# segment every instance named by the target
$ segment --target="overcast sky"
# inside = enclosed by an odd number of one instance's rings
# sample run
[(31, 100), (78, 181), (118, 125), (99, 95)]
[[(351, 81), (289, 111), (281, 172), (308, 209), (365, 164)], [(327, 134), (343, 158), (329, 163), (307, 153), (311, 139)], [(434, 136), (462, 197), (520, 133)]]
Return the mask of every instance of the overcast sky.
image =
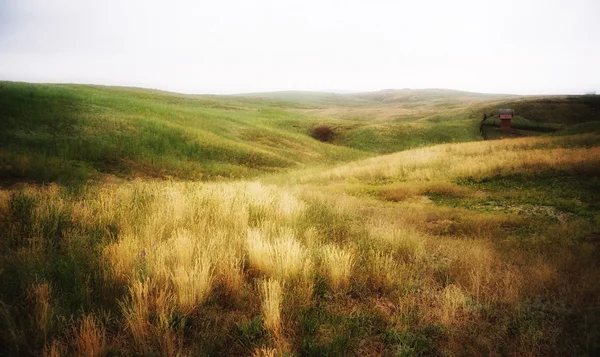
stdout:
[(199, 0), (0, 0), (0, 80), (88, 83), (147, 87), (189, 93), (227, 93), (284, 90), (345, 90), (366, 91), (390, 88), (445, 88), (485, 92), (527, 94), (600, 92), (600, 0), (387, 0), (292, 0)]

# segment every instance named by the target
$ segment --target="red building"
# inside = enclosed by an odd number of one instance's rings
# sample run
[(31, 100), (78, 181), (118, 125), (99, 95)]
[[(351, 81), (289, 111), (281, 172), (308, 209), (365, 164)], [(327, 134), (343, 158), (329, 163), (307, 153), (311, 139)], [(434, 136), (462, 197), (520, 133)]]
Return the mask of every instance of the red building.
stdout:
[(499, 114), (501, 122), (501, 129), (510, 129), (511, 127), (511, 119), (513, 118), (514, 112), (512, 109), (499, 109)]

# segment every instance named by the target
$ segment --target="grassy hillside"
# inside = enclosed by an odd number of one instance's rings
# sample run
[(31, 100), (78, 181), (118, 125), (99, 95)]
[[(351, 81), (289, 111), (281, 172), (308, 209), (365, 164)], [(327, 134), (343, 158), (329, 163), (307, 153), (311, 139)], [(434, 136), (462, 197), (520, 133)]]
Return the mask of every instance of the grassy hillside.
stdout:
[[(69, 183), (100, 179), (107, 174), (119, 177), (202, 179), (253, 177), (262, 173), (282, 171), (314, 164), (324, 165), (439, 143), (481, 140), (479, 121), (484, 112), (494, 112), (497, 107), (512, 105), (528, 124), (564, 127), (584, 123), (583, 132), (590, 121), (596, 120), (598, 102), (591, 98), (528, 99), (519, 98), (506, 102), (509, 97), (440, 90), (412, 90), (386, 91), (362, 94), (340, 94), (309, 92), (279, 92), (240, 96), (195, 96), (140, 89), (76, 85), (51, 85), (2, 82), (0, 86), (0, 117), (3, 127), (0, 137), (0, 180), (6, 182), (27, 181)], [(328, 144), (311, 139), (311, 131), (317, 126), (326, 126), (334, 132)]]
[(316, 141), (297, 128), (301, 125), (310, 126), (308, 117), (262, 101), (239, 101), (234, 98), (183, 95), (136, 89), (73, 85), (47, 85), (16, 83), (0, 83), (0, 118), (3, 128), (0, 138), (0, 177), (4, 179), (29, 179), (41, 181), (69, 182), (97, 177), (102, 173), (146, 177), (208, 178), (216, 176), (241, 177), (303, 165), (307, 163), (329, 163), (361, 157), (363, 153), (343, 147), (328, 145)]
[(241, 94), (233, 96), (246, 99), (268, 101), (289, 107), (296, 108), (303, 108), (326, 107), (337, 106), (352, 107), (369, 105), (373, 102), (367, 99), (362, 99), (352, 95), (335, 93), (303, 91), (276, 91), (274, 92), (265, 92)]
[[(250, 177), (265, 172), (279, 171), (315, 163), (326, 164), (441, 142), (479, 140), (476, 120), (461, 116), (463, 107), (455, 103), (452, 113), (461, 120), (455, 122), (435, 121), (436, 125), (411, 122), (438, 111), (439, 103), (427, 102), (443, 98), (439, 95), (422, 97), (409, 123), (389, 125), (390, 119), (379, 120), (377, 125), (367, 124), (378, 120), (371, 115), (374, 111), (393, 113), (394, 108), (380, 108), (377, 98), (361, 99), (361, 95), (346, 95), (306, 92), (285, 92), (257, 94), (249, 96), (194, 96), (139, 89), (73, 85), (48, 85), (2, 82), (0, 86), (0, 116), (4, 129), (0, 135), (0, 180), (26, 180), (67, 183), (101, 178), (104, 173), (124, 177), (203, 179), (219, 177)], [(311, 130), (321, 124), (334, 129), (333, 145), (318, 142), (310, 137)], [(362, 118), (341, 119), (334, 112), (316, 113), (311, 108), (320, 108), (325, 111), (345, 110), (357, 107)]]
[[(559, 109), (535, 98), (510, 98), (438, 91), (412, 92), (338, 95), (333, 99), (319, 93), (291, 93), (250, 96), (193, 96), (138, 89), (73, 85), (38, 85), (0, 82), (0, 300), (0, 352), (10, 356), (478, 356), (595, 356), (600, 352), (600, 135), (589, 98), (560, 98), (560, 120), (548, 117)], [(484, 141), (479, 134), (480, 116), (505, 106), (515, 106), (519, 123), (555, 126), (556, 132), (536, 132), (537, 137)], [(317, 125), (334, 129), (329, 142), (316, 141), (309, 134)]]
[(60, 186), (29, 186), (13, 191), (0, 191), (1, 268), (0, 307), (0, 348), (10, 355), (66, 354), (71, 355), (398, 355), (414, 356), (435, 355), (593, 355), (598, 352), (600, 274), (598, 242), (600, 221), (598, 186), (600, 162), (600, 136), (594, 135), (439, 145), (360, 161), (330, 169), (287, 174), (271, 184), (243, 181), (226, 183), (138, 182), (88, 186), (76, 196)]
[(543, 97), (519, 97), (507, 95), (494, 95), (442, 90), (388, 90), (378, 92), (346, 95), (352, 98), (359, 98), (369, 104), (358, 106), (331, 105), (325, 108), (319, 105), (300, 111), (315, 116), (332, 127), (335, 134), (332, 142), (371, 153), (383, 154), (440, 143), (477, 141), (483, 139), (479, 129), (481, 119), (485, 113), (489, 118), (487, 122), (491, 125), (496, 121), (499, 127), (498, 108), (514, 108), (517, 115), (512, 125), (522, 131), (518, 136), (528, 136), (559, 131), (584, 133), (597, 130), (596, 123), (600, 122), (597, 109), (600, 105), (599, 96)]
[(536, 122), (544, 122), (560, 124), (576, 124), (596, 121), (600, 121), (600, 96), (588, 96), (552, 97), (546, 97), (515, 101), (510, 104), (520, 115)]

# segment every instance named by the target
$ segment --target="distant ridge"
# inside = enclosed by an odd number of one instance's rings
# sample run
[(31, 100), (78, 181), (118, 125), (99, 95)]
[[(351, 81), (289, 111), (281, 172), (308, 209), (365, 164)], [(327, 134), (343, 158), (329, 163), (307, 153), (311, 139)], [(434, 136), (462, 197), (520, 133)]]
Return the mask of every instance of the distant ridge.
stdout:
[(394, 94), (428, 94), (445, 95), (449, 97), (462, 96), (489, 96), (510, 97), (519, 96), (519, 95), (503, 93), (483, 93), (441, 88), (427, 88), (417, 89), (407, 88), (397, 89), (390, 88), (374, 91), (346, 90), (336, 89), (328, 89), (312, 91), (306, 90), (285, 90), (277, 91), (255, 92), (251, 92), (231, 94), (233, 96), (250, 96), (254, 97), (258, 96), (267, 97), (274, 97), (296, 95), (300, 94), (317, 96), (322, 95), (332, 94), (352, 96), (366, 96), (373, 95), (375, 96), (385, 94), (389, 95)]
[(374, 92), (359, 93), (352, 95), (358, 98), (370, 100), (384, 103), (405, 102), (413, 102), (427, 100), (484, 100), (510, 98), (517, 97), (516, 95), (504, 94), (491, 94), (471, 92), (457, 90), (432, 88), (424, 89), (411, 89), (406, 88), (402, 89), (386, 89)]
[(480, 93), (448, 89), (431, 88), (423, 89), (413, 89), (406, 88), (402, 89), (385, 89), (377, 91), (367, 92), (352, 92), (344, 93), (329, 91), (305, 91), (297, 90), (264, 92), (236, 94), (232, 96), (258, 98), (295, 103), (315, 103), (340, 104), (352, 106), (369, 103), (374, 104), (389, 104), (407, 102), (438, 101), (458, 101), (473, 100), (477, 101), (488, 100), (509, 99), (519, 97), (518, 95), (508, 94), (494, 94)]

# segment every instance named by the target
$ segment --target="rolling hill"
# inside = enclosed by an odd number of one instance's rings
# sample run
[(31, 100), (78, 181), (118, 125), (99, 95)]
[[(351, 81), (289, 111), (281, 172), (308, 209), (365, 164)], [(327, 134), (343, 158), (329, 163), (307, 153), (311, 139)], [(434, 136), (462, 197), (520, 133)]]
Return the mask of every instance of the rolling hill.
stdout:
[(263, 101), (243, 101), (228, 97), (190, 96), (136, 89), (73, 85), (38, 85), (19, 83), (1, 83), (0, 88), (0, 117), (3, 127), (0, 137), (1, 163), (0, 176), (5, 179), (11, 178), (56, 181), (86, 180), (100, 174), (115, 174), (130, 177), (175, 177), (193, 179), (217, 177), (241, 177), (314, 163), (329, 163), (361, 157), (362, 153), (345, 147), (328, 145), (314, 140), (303, 131), (312, 124), (309, 117)]
[[(82, 182), (108, 175), (124, 177), (203, 179), (252, 177), (267, 172), (278, 172), (310, 165), (324, 165), (439, 143), (480, 140), (479, 123), (482, 113), (494, 111), (497, 107), (514, 105), (517, 112), (535, 122), (555, 123), (572, 127), (598, 120), (598, 100), (586, 97), (534, 98), (491, 95), (445, 90), (387, 90), (370, 93), (339, 94), (315, 92), (279, 92), (229, 96), (184, 95), (145, 89), (78, 85), (37, 84), (2, 82), (0, 86), (0, 118), (3, 128), (0, 138), (0, 179), (6, 181), (29, 180), (43, 182)], [(316, 126), (327, 126), (334, 132), (329, 143), (321, 143), (310, 136)]]
[[(598, 97), (521, 97), (488, 95), (442, 90), (389, 90), (372, 93), (335, 94), (306, 92), (265, 93), (229, 96), (185, 95), (137, 88), (0, 82), (0, 352), (10, 356), (211, 356), (215, 355), (256, 356), (459, 356), (506, 355), (533, 356), (598, 356), (600, 275), (600, 145)], [(479, 129), (484, 112), (492, 123), (499, 107), (515, 107), (517, 124), (528, 137), (484, 141)], [(311, 136), (317, 127), (327, 132), (324, 143)]]

